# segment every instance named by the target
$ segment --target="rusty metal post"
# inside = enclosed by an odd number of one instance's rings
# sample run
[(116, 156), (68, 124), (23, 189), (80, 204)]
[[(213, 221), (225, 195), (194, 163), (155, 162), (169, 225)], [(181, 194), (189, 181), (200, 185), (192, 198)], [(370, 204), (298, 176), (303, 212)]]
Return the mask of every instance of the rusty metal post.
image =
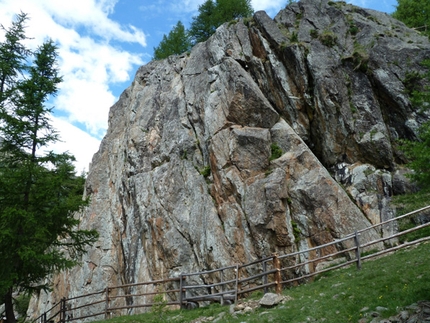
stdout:
[(276, 254), (273, 254), (273, 266), (276, 271), (274, 274), (275, 287), (275, 291), (277, 294), (281, 294), (282, 292), (282, 283), (281, 270), (281, 266), (280, 261), (278, 257), (278, 254), (274, 253)]

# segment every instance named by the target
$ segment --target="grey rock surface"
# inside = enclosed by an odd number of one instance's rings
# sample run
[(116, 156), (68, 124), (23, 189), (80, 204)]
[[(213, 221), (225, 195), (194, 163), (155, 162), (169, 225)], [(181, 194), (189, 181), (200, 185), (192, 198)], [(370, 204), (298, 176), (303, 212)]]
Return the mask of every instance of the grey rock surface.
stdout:
[[(423, 71), (420, 62), (430, 55), (429, 40), (386, 14), (339, 2), (305, 0), (291, 4), (272, 19), (264, 12), (256, 12), (253, 20), (222, 25), (208, 41), (195, 46), (190, 53), (148, 63), (137, 71), (134, 81), (110, 110), (108, 131), (92, 161), (85, 189), (92, 202), (80, 216), (81, 227), (99, 230), (100, 240), (82, 259), (82, 265), (54, 277), (54, 292), (32, 300), (32, 313), (42, 312), (63, 296), (70, 297), (102, 290), (108, 285), (128, 284), (177, 276), (182, 272), (192, 272), (249, 262), (272, 253), (284, 254), (320, 245), (393, 217), (396, 213), (389, 203), (394, 190), (411, 190), (411, 185), (395, 171), (404, 159), (394, 146), (398, 138), (415, 138), (417, 126), (430, 117), (411, 105), (404, 81), (409, 71)], [(364, 242), (395, 231), (394, 227), (382, 232), (374, 230), (359, 238)], [(200, 283), (211, 283), (210, 278), (201, 276)], [(280, 156), (272, 156), (274, 148), (282, 150)], [(305, 271), (315, 270), (307, 265)]]

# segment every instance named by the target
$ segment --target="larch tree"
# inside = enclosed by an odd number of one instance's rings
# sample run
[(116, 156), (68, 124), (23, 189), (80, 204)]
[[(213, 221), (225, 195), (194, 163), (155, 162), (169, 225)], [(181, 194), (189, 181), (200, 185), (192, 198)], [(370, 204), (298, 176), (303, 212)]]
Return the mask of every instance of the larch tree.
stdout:
[(173, 54), (180, 54), (188, 50), (194, 45), (200, 42), (206, 41), (211, 35), (215, 33), (216, 29), (224, 23), (237, 19), (251, 16), (253, 12), (250, 0), (206, 0), (198, 9), (199, 14), (192, 18), (192, 22), (188, 32), (180, 21), (167, 36), (165, 34), (159, 45), (154, 48), (154, 59), (160, 59), (165, 58)]
[(206, 41), (216, 30), (220, 26), (224, 23), (230, 21), (241, 18), (245, 18), (251, 16), (253, 13), (253, 9), (250, 0), (206, 0), (198, 9), (200, 15), (193, 17), (189, 33), (194, 44), (199, 42)]
[(67, 153), (59, 154), (42, 150), (60, 139), (50, 123), (52, 109), (45, 106), (49, 99), (58, 92), (58, 85), (62, 80), (58, 73), (57, 62), (57, 48), (51, 40), (46, 41), (33, 52), (24, 46), (26, 14), (20, 13), (9, 29), (2, 27), (5, 34), (4, 41), (0, 43), (0, 135), (2, 139), (0, 149), (0, 258), (2, 262), (0, 269), (0, 296), (5, 305), (6, 323), (15, 323), (13, 292), (24, 292), (30, 294), (35, 291), (49, 288), (46, 278), (55, 271), (70, 268), (76, 264), (87, 246), (95, 242), (98, 236), (95, 230), (79, 230), (79, 220), (74, 214), (81, 210), (89, 201), (82, 198), (85, 179), (83, 175), (77, 176), (73, 165), (74, 157)]
[(158, 46), (154, 48), (154, 59), (163, 59), (169, 57), (170, 55), (183, 53), (187, 51), (191, 48), (191, 42), (186, 30), (182, 22), (179, 20), (175, 27), (170, 31), (168, 35), (164, 35), (162, 40)]
[(207, 40), (215, 31), (218, 26), (216, 15), (216, 5), (213, 0), (206, 0), (198, 9), (199, 15), (192, 18), (192, 22), (189, 31), (190, 36), (194, 44)]

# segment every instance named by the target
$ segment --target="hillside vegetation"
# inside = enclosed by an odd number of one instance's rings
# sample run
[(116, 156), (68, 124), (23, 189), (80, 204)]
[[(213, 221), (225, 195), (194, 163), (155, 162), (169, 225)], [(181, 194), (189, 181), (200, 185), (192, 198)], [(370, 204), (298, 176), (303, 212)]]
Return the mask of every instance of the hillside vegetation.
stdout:
[[(283, 290), (286, 300), (275, 308), (269, 309), (258, 307), (248, 314), (238, 314), (233, 312), (234, 306), (222, 306), (215, 304), (195, 310), (167, 310), (162, 307), (153, 308), (151, 312), (139, 315), (119, 317), (100, 322), (112, 323), (165, 322), (227, 322), (231, 323), (248, 322), (287, 322), (291, 323), (304, 322), (327, 322), (334, 323), (357, 322), (370, 322), (378, 314), (380, 319), (394, 316), (411, 305), (417, 302), (430, 299), (430, 273), (428, 266), (430, 259), (430, 243), (425, 243), (420, 245), (401, 250), (388, 256), (364, 263), (361, 270), (357, 270), (354, 266), (344, 269), (332, 271), (318, 277), (312, 282), (307, 282), (299, 286)], [(240, 302), (251, 303), (263, 296), (260, 292), (249, 299)]]

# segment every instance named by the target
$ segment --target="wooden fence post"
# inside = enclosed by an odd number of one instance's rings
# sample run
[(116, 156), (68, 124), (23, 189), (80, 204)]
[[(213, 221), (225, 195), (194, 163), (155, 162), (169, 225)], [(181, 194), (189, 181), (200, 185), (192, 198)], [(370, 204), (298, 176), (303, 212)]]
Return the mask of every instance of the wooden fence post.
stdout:
[(222, 307), (224, 304), (224, 293), (223, 295), (224, 289), (224, 284), (222, 284), (224, 280), (223, 270), (221, 270), (220, 273), (221, 290), (220, 303)]
[(109, 313), (108, 310), (109, 312), (109, 287), (106, 287), (105, 290), (105, 319), (106, 319), (110, 318), (108, 317)]
[(236, 284), (235, 289), (235, 304), (237, 304), (238, 298), (239, 281), (239, 265), (236, 265), (235, 272), (236, 270), (236, 281), (235, 286)]
[(47, 314), (48, 313), (44, 312), (42, 318), (42, 323), (46, 323), (47, 321)]
[(361, 257), (360, 252), (361, 254), (360, 247), (359, 235), (356, 230), (355, 232), (354, 241), (355, 241), (356, 247), (355, 254), (356, 252), (357, 265), (357, 269), (360, 270), (361, 268)]
[(183, 274), (181, 273), (179, 277), (180, 278), (179, 289), (179, 297), (180, 309), (182, 309), (184, 308), (183, 304), (184, 300), (183, 283)]
[(278, 257), (278, 254), (274, 253), (276, 254), (273, 254), (273, 265), (275, 270), (276, 268), (276, 272), (274, 274), (275, 287), (275, 291), (277, 294), (281, 294), (282, 292), (282, 283), (281, 271), (281, 266), (280, 261)]
[[(262, 264), (263, 268), (263, 273), (265, 273), (267, 272), (267, 262), (265, 261), (264, 260)], [(266, 285), (268, 283), (268, 279), (267, 274), (265, 274), (263, 277), (263, 285)], [(268, 287), (266, 286), (264, 288), (264, 294), (267, 294), (268, 292)]]
[(61, 323), (65, 323), (66, 319), (66, 299), (67, 298), (63, 297), (60, 302), (60, 321)]

